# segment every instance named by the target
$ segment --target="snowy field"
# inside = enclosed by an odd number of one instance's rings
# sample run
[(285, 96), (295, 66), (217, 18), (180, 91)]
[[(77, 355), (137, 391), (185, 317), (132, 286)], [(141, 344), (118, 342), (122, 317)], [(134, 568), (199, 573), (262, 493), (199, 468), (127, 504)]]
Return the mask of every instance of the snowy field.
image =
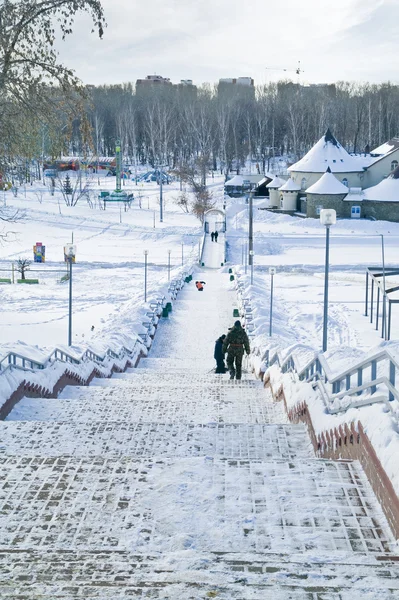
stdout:
[[(164, 185), (164, 214), (162, 224), (159, 219), (159, 186), (155, 183), (134, 185), (131, 181), (128, 189), (134, 192), (136, 198), (126, 212), (119, 205), (108, 203), (105, 211), (101, 210), (96, 199), (91, 208), (85, 199), (73, 207), (67, 207), (58, 193), (52, 196), (41, 184), (21, 189), (15, 199), (9, 191), (0, 198), (12, 214), (17, 208), (24, 217), (18, 223), (3, 224), (3, 233), (8, 232), (7, 239), (0, 247), (0, 278), (12, 278), (12, 264), (16, 265), (18, 258), (28, 258), (33, 261), (33, 245), (39, 241), (46, 245), (46, 262), (42, 264), (32, 263), (26, 278), (39, 278), (39, 285), (1, 285), (0, 290), (2, 309), (0, 317), (0, 356), (20, 342), (45, 348), (67, 343), (69, 283), (59, 281), (66, 273), (66, 265), (63, 259), (63, 246), (73, 241), (77, 248), (76, 263), (73, 268), (73, 343), (92, 342), (102, 337), (111, 322), (120, 327), (117, 316), (130, 306), (135, 307), (144, 303), (144, 250), (148, 250), (148, 298), (168, 282), (169, 249), (171, 280), (178, 268), (197, 259), (202, 232), (199, 221), (191, 215), (183, 213), (174, 202), (179, 193), (179, 184)], [(113, 189), (116, 178), (108, 177), (101, 180), (100, 189)], [(97, 180), (93, 180), (93, 191), (97, 191)], [(20, 276), (15, 271), (15, 280)]]
[[(299, 343), (310, 345), (316, 350), (321, 350), (323, 318), (325, 251), (325, 229), (317, 219), (302, 219), (258, 209), (254, 201), (254, 293), (260, 303), (264, 297), (264, 312), (269, 316), (270, 288), (269, 266), (277, 267), (277, 273), (274, 279), (274, 334), (283, 346)], [(365, 274), (367, 266), (382, 266), (381, 233), (384, 237), (386, 266), (397, 266), (399, 243), (399, 223), (347, 220), (337, 220), (330, 233), (329, 319), (328, 336), (329, 348), (345, 346), (367, 350), (381, 343), (381, 334), (365, 315)], [(244, 275), (243, 252), (248, 237), (248, 206), (234, 199), (228, 211), (228, 229), (229, 259), (240, 266)], [(399, 339), (399, 313), (393, 307), (391, 340)], [(399, 284), (398, 278), (388, 278), (389, 286)], [(246, 273), (249, 279), (250, 273), (249, 266)]]
[[(171, 250), (171, 278), (181, 265), (196, 262), (202, 233), (200, 222), (191, 214), (183, 213), (175, 203), (179, 190), (179, 182), (163, 186), (165, 206), (163, 224), (159, 220), (159, 186), (155, 183), (136, 184), (128, 181), (124, 189), (135, 193), (135, 199), (126, 213), (120, 206), (108, 204), (106, 210), (101, 209), (94, 193), (100, 189), (113, 189), (116, 179), (109, 177), (92, 181), (93, 199), (91, 205), (82, 199), (76, 207), (67, 207), (58, 191), (53, 197), (42, 184), (21, 188), (16, 198), (9, 191), (0, 198), (11, 213), (17, 209), (25, 215), (18, 223), (3, 224), (3, 230), (10, 233), (0, 247), (0, 277), (11, 277), (12, 264), (20, 257), (33, 259), (33, 244), (39, 241), (46, 245), (46, 264), (32, 264), (27, 276), (39, 278), (40, 285), (1, 285), (0, 357), (10, 349), (21, 350), (21, 343), (47, 350), (67, 341), (68, 319), (68, 283), (59, 283), (67, 268), (63, 260), (63, 246), (73, 240), (77, 247), (77, 262), (73, 269), (73, 344), (105, 342), (114, 329), (123, 329), (127, 313), (142, 305), (144, 300), (144, 249), (148, 250), (148, 294), (154, 293), (168, 283), (168, 250)], [(255, 252), (254, 291), (267, 314), (269, 303), (269, 265), (277, 266), (274, 291), (274, 336), (284, 347), (298, 342), (320, 349), (322, 335), (325, 231), (317, 219), (302, 219), (260, 210), (254, 201), (254, 246)], [(364, 315), (365, 266), (381, 265), (381, 234), (384, 234), (386, 265), (395, 266), (399, 243), (399, 223), (341, 220), (331, 229), (330, 274), (329, 348), (345, 346), (366, 351), (380, 343), (380, 334)], [(244, 200), (227, 198), (228, 260), (233, 264), (241, 265), (248, 232), (248, 208)], [(217, 177), (208, 183), (219, 208), (223, 206), (223, 180)], [(393, 309), (392, 339), (399, 338), (399, 318)]]

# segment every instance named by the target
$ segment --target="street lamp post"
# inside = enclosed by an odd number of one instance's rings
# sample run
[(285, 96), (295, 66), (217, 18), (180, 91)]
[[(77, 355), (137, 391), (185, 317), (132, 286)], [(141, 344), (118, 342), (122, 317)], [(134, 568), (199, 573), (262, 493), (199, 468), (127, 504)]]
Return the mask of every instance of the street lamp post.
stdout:
[(274, 276), (276, 273), (276, 268), (274, 267), (270, 267), (269, 269), (269, 273), (271, 277), (271, 281), (270, 302), (270, 312), (269, 333), (270, 338), (272, 335), (272, 321), (273, 301), (273, 286)]
[(252, 265), (253, 259), (253, 198), (254, 192), (250, 190), (249, 195), (249, 219), (248, 242), (248, 252), (249, 250), (248, 263), (250, 265)]
[(147, 299), (147, 266), (148, 250), (144, 250), (145, 263), (144, 282), (144, 300), (146, 303)]
[(171, 250), (168, 250), (168, 281), (170, 281), (170, 271), (171, 265), (170, 260), (171, 254)]
[(251, 268), (251, 285), (253, 285), (253, 277), (254, 261), (253, 257), (254, 255), (254, 251), (252, 250), (249, 251), (249, 256)]
[(72, 346), (72, 265), (75, 260), (76, 252), (76, 246), (72, 244), (64, 246), (64, 254), (67, 259), (69, 263), (69, 309), (68, 314), (69, 312), (68, 325), (68, 346)]
[(382, 261), (383, 275), (383, 309), (382, 328), (382, 332), (381, 336), (386, 340), (388, 339), (387, 330), (387, 321), (386, 298), (386, 291), (385, 268), (385, 261), (384, 242), (384, 238), (383, 234), (380, 234), (381, 238)]
[(333, 209), (324, 209), (320, 211), (320, 223), (326, 227), (326, 241), (325, 264), (324, 300), (323, 329), (323, 352), (327, 351), (327, 341), (328, 319), (328, 288), (329, 266), (329, 241), (330, 227), (336, 223), (336, 211)]
[(160, 188), (160, 222), (163, 222), (163, 195), (162, 178), (163, 180), (162, 173), (162, 168), (160, 164), (159, 168)]

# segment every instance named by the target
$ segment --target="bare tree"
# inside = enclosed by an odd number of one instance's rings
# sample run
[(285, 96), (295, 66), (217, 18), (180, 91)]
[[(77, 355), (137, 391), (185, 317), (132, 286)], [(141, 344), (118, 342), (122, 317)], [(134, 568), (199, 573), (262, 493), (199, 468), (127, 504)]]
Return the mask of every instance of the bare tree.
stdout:
[(20, 274), (23, 281), (27, 278), (25, 276), (27, 271), (30, 270), (31, 261), (29, 259), (25, 258), (19, 258), (17, 262), (16, 269)]

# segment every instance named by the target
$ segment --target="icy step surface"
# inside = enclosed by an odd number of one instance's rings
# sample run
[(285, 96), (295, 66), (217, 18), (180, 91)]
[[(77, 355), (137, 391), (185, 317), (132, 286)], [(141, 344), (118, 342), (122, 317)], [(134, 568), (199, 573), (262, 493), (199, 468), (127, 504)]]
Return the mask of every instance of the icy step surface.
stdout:
[(23, 399), (0, 426), (0, 597), (9, 600), (127, 600), (134, 597), (168, 600), (198, 600), (212, 598), (229, 600), (381, 600), (399, 597), (397, 549), (379, 505), (358, 463), (316, 460), (305, 427), (289, 425), (281, 403), (274, 403), (270, 393), (246, 371), (239, 382), (214, 374), (213, 341), (232, 325), (232, 307), (236, 298), (226, 275), (204, 272), (195, 277), (207, 282), (203, 294), (190, 285), (183, 290), (169, 318), (160, 323), (149, 358), (141, 360), (140, 367), (108, 379), (96, 379), (90, 387), (67, 387), (58, 399)]
[(101, 421), (165, 423), (244, 423), (248, 424), (271, 423), (286, 423), (287, 419), (282, 404), (266, 402), (267, 393), (262, 387), (247, 385), (243, 382), (226, 382), (223, 386), (189, 387), (157, 386), (149, 381), (138, 386), (110, 386), (64, 391), (63, 396), (72, 394), (73, 398), (49, 399), (39, 399), (25, 398), (21, 400), (7, 418), (7, 421), (18, 420), (35, 421), (71, 421), (86, 422)]
[(4, 457), (0, 457), (0, 538), (2, 546), (11, 548), (86, 549), (119, 549), (148, 554), (191, 551), (200, 552), (290, 552), (314, 555), (320, 553), (381, 554), (390, 550), (390, 536), (381, 526), (382, 512), (358, 464), (304, 459), (299, 461), (222, 459), (209, 457), (189, 458), (114, 458), (106, 456), (86, 457)]
[[(0, 593), (2, 598), (15, 598), (14, 594), (29, 594), (27, 587), (40, 587), (46, 590), (45, 598), (129, 598), (136, 597), (159, 598), (223, 598), (227, 599), (240, 598), (318, 599), (325, 600), (348, 598), (357, 599), (366, 594), (367, 599), (396, 598), (399, 588), (398, 572), (392, 563), (383, 564), (369, 559), (350, 565), (324, 557), (318, 562), (306, 561), (301, 557), (289, 557), (283, 554), (266, 557), (254, 554), (198, 554), (183, 564), (179, 555), (172, 554), (161, 558), (119, 551), (75, 552), (50, 551), (45, 554), (38, 551), (14, 552), (15, 568), (9, 569), (9, 553), (0, 551)], [(346, 588), (346, 592), (338, 594), (336, 590)], [(378, 589), (372, 589), (377, 581)], [(28, 595), (20, 597), (32, 598)]]
[(116, 422), (103, 423), (79, 422), (50, 423), (45, 422), (8, 422), (2, 429), (0, 452), (7, 455), (54, 456), (67, 455), (82, 456), (105, 455), (111, 457), (131, 456), (144, 457), (158, 456), (177, 457), (200, 456), (251, 459), (261, 459), (278, 458), (282, 459), (309, 458), (313, 456), (313, 450), (303, 426), (228, 424), (192, 425), (184, 423), (179, 424)]

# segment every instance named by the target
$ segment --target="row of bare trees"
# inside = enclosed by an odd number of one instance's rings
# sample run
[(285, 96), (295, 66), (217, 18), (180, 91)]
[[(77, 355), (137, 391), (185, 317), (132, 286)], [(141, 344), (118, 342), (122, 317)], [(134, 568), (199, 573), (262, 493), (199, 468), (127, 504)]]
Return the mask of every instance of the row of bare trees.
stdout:
[[(388, 83), (375, 85), (340, 82), (334, 85), (303, 86), (287, 81), (282, 81), (255, 88), (235, 88), (220, 90), (215, 86), (203, 85), (196, 90), (166, 86), (149, 86), (144, 89), (135, 89), (132, 84), (94, 87), (90, 88), (91, 102), (87, 115), (92, 127), (94, 151), (100, 155), (113, 155), (116, 139), (120, 139), (126, 156), (132, 164), (163, 164), (174, 168), (182, 164), (197, 163), (204, 185), (207, 170), (220, 168), (226, 173), (240, 168), (248, 157), (258, 162), (262, 171), (269, 167), (270, 159), (276, 155), (287, 154), (294, 160), (301, 156), (321, 137), (328, 127), (348, 150), (359, 153), (378, 145), (399, 133), (399, 87)], [(73, 150), (78, 150), (79, 140), (75, 137)]]
[[(196, 165), (199, 181), (205, 186), (208, 169), (219, 169), (227, 175), (232, 170), (239, 170), (248, 158), (258, 163), (260, 171), (268, 170), (275, 156), (286, 155), (294, 161), (306, 152), (329, 127), (341, 143), (350, 151), (361, 152), (378, 145), (399, 133), (399, 86), (386, 83), (376, 85), (341, 82), (330, 85), (300, 85), (287, 80), (256, 87), (234, 85), (214, 86), (207, 84), (201, 86), (141, 85), (84, 86), (69, 69), (58, 63), (54, 45), (57, 36), (65, 37), (71, 33), (74, 17), (80, 12), (88, 12), (99, 35), (103, 35), (104, 19), (100, 0), (0, 0), (0, 172), (3, 176), (17, 167), (28, 175), (32, 169), (28, 165), (43, 163), (43, 158), (55, 158), (63, 154), (79, 156), (114, 156), (116, 139), (121, 141), (124, 155), (131, 164), (167, 165), (171, 168)], [(53, 28), (56, 21), (60, 29)]]

